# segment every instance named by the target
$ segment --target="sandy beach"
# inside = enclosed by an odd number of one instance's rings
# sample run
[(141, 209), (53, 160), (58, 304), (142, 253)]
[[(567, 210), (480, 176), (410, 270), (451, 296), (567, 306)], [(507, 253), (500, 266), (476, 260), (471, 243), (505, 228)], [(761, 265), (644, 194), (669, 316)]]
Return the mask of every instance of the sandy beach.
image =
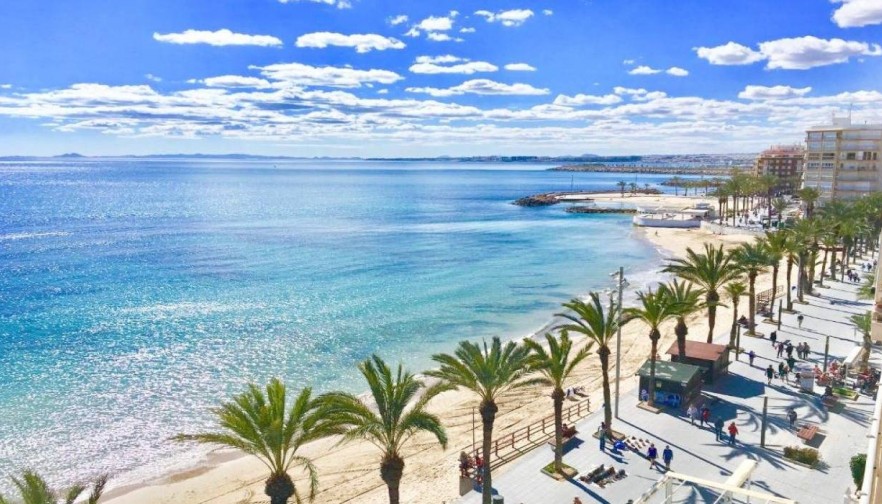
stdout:
[[(196, 468), (136, 487), (116, 488), (108, 493), (106, 502), (113, 504), (235, 504), (269, 502), (263, 491), (265, 469), (256, 459), (219, 449)], [(435, 504), (453, 501), (458, 498), (457, 453), (472, 442), (472, 409), (477, 406), (477, 399), (468, 391), (455, 391), (444, 394), (433, 403), (431, 409), (441, 416), (450, 438), (449, 447), (444, 451), (428, 437), (416, 438), (405, 455), (406, 465), (401, 486), (401, 502)], [(330, 439), (307, 446), (301, 453), (315, 460), (319, 473), (321, 487), (316, 503), (387, 503), (386, 489), (379, 477), (379, 451), (367, 442), (337, 446), (336, 440)], [(528, 424), (552, 413), (552, 405), (547, 388), (539, 387), (508, 394), (500, 400), (495, 432), (502, 433)], [(754, 239), (747, 235), (719, 236), (697, 230), (654, 229), (647, 231), (635, 228), (635, 233), (640, 233), (666, 256), (682, 256), (687, 248), (700, 249), (708, 242), (732, 246)], [(647, 335), (648, 329), (636, 321), (624, 327), (622, 345), (622, 394), (633, 394), (633, 375), (649, 354), (650, 341)], [(699, 201), (716, 202), (712, 199), (659, 196), (622, 197), (618, 194), (596, 196), (597, 203), (622, 201), (644, 206), (687, 207)], [(601, 406), (599, 359), (593, 356), (579, 370), (569, 386), (580, 385), (590, 391), (592, 410)], [(689, 339), (704, 340), (707, 333), (706, 312), (702, 311), (689, 319)], [(731, 323), (731, 308), (718, 309), (716, 333), (724, 332)], [(663, 328), (659, 349), (663, 352), (674, 341), (673, 324)], [(771, 275), (765, 274), (757, 279), (757, 291), (771, 287)], [(293, 474), (299, 486), (303, 484), (303, 475)], [(783, 270), (779, 275), (779, 282), (784, 283)]]

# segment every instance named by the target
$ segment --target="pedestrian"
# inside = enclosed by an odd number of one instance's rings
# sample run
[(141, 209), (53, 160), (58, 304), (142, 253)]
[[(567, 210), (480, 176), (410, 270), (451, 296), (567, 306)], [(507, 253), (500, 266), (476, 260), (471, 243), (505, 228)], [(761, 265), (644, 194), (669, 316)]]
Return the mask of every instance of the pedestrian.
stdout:
[(808, 343), (806, 342), (803, 347), (804, 359), (807, 360), (809, 359), (810, 351), (810, 347)]
[(771, 382), (774, 376), (774, 370), (771, 364), (770, 363), (767, 369), (766, 368), (767, 384), (771, 386)]
[(780, 358), (781, 358), (785, 347), (785, 345), (783, 342), (778, 344), (777, 353), (777, 357)]
[(793, 428), (795, 425), (797, 418), (797, 414), (793, 408), (790, 408), (788, 412), (788, 418), (790, 423), (790, 427)]
[(738, 433), (738, 429), (733, 420), (729, 425), (728, 427), (729, 437), (729, 443), (730, 445), (734, 445), (736, 441), (736, 437)]
[(723, 419), (719, 415), (714, 423), (716, 439), (718, 441), (722, 440), (724, 423)]
[(670, 468), (670, 464), (673, 458), (673, 453), (670, 447), (671, 446), (666, 445), (666, 447), (663, 452), (663, 457), (662, 457), (665, 464), (665, 470), (669, 470)]
[(801, 343), (799, 343), (796, 348), (796, 351), (797, 357), (801, 359), (802, 357), (803, 348), (803, 344)]
[(602, 422), (600, 427), (599, 440), (599, 447), (601, 452), (605, 451), (606, 438), (607, 432), (607, 427), (605, 423), (606, 422)]
[(786, 347), (786, 352), (789, 358), (790, 357), (793, 355), (794, 348), (792, 344), (788, 342), (787, 346)]
[(706, 406), (702, 408), (701, 413), (701, 426), (703, 427), (706, 423), (710, 424), (710, 410)]
[(784, 378), (784, 370), (785, 366), (784, 362), (779, 362), (778, 369), (778, 377), (783, 380)]
[(786, 359), (788, 370), (793, 370), (795, 367), (796, 360), (791, 356)]
[(770, 334), (770, 340), (773, 347), (773, 349), (776, 345), (777, 337), (777, 333), (774, 329)]
[(790, 369), (787, 365), (783, 365), (783, 381), (790, 383), (789, 382), (789, 375)]
[(687, 410), (687, 414), (690, 418), (690, 422), (693, 426), (695, 421), (698, 416), (698, 408), (694, 407), (696, 406), (691, 404)]
[(653, 443), (651, 443), (648, 449), (647, 455), (650, 462), (650, 467), (651, 469), (655, 467), (658, 454), (657, 449)]
[(801, 313), (797, 317), (798, 325), (801, 330), (801, 328), (803, 323), (804, 317)]
[(751, 368), (752, 367), (754, 366), (754, 360), (756, 355), (754, 351), (752, 350), (751, 349), (748, 355)]

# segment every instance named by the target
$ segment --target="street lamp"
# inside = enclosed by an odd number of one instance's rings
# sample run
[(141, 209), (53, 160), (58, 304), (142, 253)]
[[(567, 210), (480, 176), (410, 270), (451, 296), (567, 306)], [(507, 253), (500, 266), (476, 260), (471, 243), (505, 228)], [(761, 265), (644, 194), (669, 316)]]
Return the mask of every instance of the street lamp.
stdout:
[(623, 271), (623, 266), (618, 269), (618, 300), (616, 353), (616, 375), (615, 398), (615, 417), (619, 419), (620, 377), (621, 349), (621, 333), (623, 309), (622, 304), (623, 290), (626, 284)]

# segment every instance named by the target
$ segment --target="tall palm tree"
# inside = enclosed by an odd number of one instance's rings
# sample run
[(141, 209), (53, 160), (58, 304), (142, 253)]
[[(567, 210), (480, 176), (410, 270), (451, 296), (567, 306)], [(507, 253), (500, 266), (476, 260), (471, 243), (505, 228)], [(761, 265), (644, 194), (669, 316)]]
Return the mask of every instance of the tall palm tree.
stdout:
[(766, 246), (761, 242), (754, 243), (744, 243), (732, 251), (732, 257), (746, 275), (748, 279), (749, 290), (748, 295), (749, 300), (748, 329), (747, 334), (752, 335), (756, 335), (755, 326), (756, 300), (755, 283), (757, 276), (766, 271), (772, 261), (771, 257)]
[(715, 247), (710, 244), (705, 244), (705, 252), (700, 254), (688, 247), (686, 257), (673, 259), (662, 271), (670, 273), (699, 286), (705, 291), (705, 301), (708, 311), (708, 320), (709, 328), (706, 342), (711, 343), (713, 339), (716, 317), (716, 309), (720, 301), (719, 291), (725, 284), (736, 279), (742, 274), (729, 255), (723, 251), (723, 246)]
[[(620, 306), (611, 301), (609, 310), (605, 311), (597, 293), (592, 291), (589, 304), (579, 299), (573, 299), (569, 302), (562, 305), (573, 313), (559, 313), (558, 316), (568, 319), (572, 323), (561, 325), (560, 329), (582, 334), (591, 340), (596, 346), (601, 365), (602, 383), (604, 402), (604, 420), (609, 429), (612, 425), (612, 414), (609, 372), (610, 357), (612, 352), (609, 346), (619, 329), (619, 321), (617, 316)], [(622, 325), (628, 322), (623, 318)]]
[(530, 351), (527, 347), (510, 342), (503, 346), (498, 337), (494, 337), (489, 347), (485, 341), (482, 346), (466, 341), (461, 342), (453, 354), (433, 354), (433, 360), (440, 364), (440, 368), (425, 373), (429, 376), (439, 378), (445, 383), (457, 388), (461, 387), (472, 391), (480, 397), (479, 411), (481, 415), (483, 432), (482, 455), (484, 462), (482, 480), (482, 504), (490, 504), (492, 496), (491, 461), (490, 459), (493, 427), (498, 409), (496, 401), (505, 391), (543, 382), (540, 380), (530, 379), (526, 377), (531, 370), (529, 366)]
[(798, 195), (805, 205), (805, 218), (811, 218), (813, 214), (815, 204), (820, 197), (818, 189), (811, 187), (804, 187), (798, 191)]
[(558, 473), (562, 472), (562, 448), (563, 440), (562, 415), (564, 395), (564, 383), (569, 377), (577, 365), (587, 358), (593, 342), (589, 340), (587, 344), (571, 355), (573, 343), (570, 339), (566, 330), (562, 330), (559, 340), (549, 333), (545, 334), (547, 349), (536, 340), (528, 339), (524, 341), (525, 346), (531, 350), (530, 366), (533, 370), (538, 371), (544, 378), (546, 383), (553, 387), (552, 395), (555, 421), (555, 449), (554, 470)]
[(814, 261), (812, 258), (818, 247), (818, 242), (823, 231), (821, 224), (818, 219), (810, 218), (806, 219), (800, 219), (793, 228), (793, 233), (791, 236), (793, 248), (796, 253), (798, 264), (798, 272), (797, 295), (800, 303), (804, 302), (804, 292), (811, 292), (812, 288), (809, 276), (809, 267)]
[(635, 194), (637, 190), (638, 186), (635, 182), (632, 182), (628, 184), (630, 189), (631, 194)]
[[(18, 491), (21, 504), (57, 504), (61, 501), (65, 504), (73, 504), (87, 488), (81, 485), (76, 485), (60, 494), (52, 490), (41, 476), (35, 472), (26, 469), (20, 478), (11, 477), (13, 484)], [(80, 501), (88, 504), (97, 504), (101, 497), (108, 479), (108, 475), (102, 475), (93, 483), (89, 495), (85, 501)], [(12, 504), (13, 502), (0, 495), (0, 504)]]
[(777, 295), (778, 277), (780, 267), (780, 263), (784, 258), (786, 254), (788, 240), (790, 235), (786, 232), (779, 231), (774, 232), (766, 231), (764, 237), (756, 239), (762, 241), (766, 247), (770, 257), (770, 265), (772, 269), (772, 287), (769, 310), (773, 313)]
[(686, 337), (688, 333), (688, 329), (685, 318), (695, 312), (704, 308), (705, 304), (702, 300), (702, 296), (706, 293), (700, 288), (694, 288), (694, 284), (685, 282), (681, 283), (675, 278), (667, 287), (671, 296), (671, 300), (676, 306), (676, 324), (674, 330), (677, 339), (679, 358), (679, 362), (685, 362), (686, 358)]
[(737, 329), (738, 313), (738, 309), (740, 297), (744, 295), (748, 287), (742, 282), (737, 281), (727, 284), (724, 288), (728, 297), (732, 303), (733, 309), (733, 318), (730, 331), (729, 344), (730, 349), (735, 347), (736, 341), (735, 343)]
[(678, 192), (680, 187), (682, 183), (682, 178), (678, 176), (674, 176), (669, 180), (669, 184), (675, 188), (675, 196), (678, 196)]
[(382, 450), (380, 466), (381, 478), (387, 486), (390, 504), (400, 503), (399, 488), (405, 464), (402, 452), (405, 445), (412, 437), (420, 432), (426, 432), (434, 436), (442, 448), (446, 448), (448, 438), (439, 418), (427, 411), (427, 403), (446, 389), (441, 385), (425, 389), (425, 384), (399, 364), (395, 373), (380, 357), (375, 355), (359, 364), (359, 369), (368, 385), (371, 394), (372, 405), (354, 395), (342, 392), (333, 392), (320, 396), (326, 417), (330, 423), (345, 430), (342, 441), (367, 440)]
[(783, 213), (786, 209), (788, 205), (788, 202), (785, 198), (779, 197), (772, 200), (771, 204), (777, 216), (776, 227), (780, 228), (781, 223), (783, 215)]
[(862, 346), (864, 351), (862, 355), (862, 369), (866, 369), (872, 348), (871, 330), (872, 320), (871, 311), (865, 313), (852, 315), (850, 318), (851, 322), (855, 325), (862, 335)]
[(636, 319), (640, 320), (648, 326), (650, 330), (648, 335), (651, 341), (649, 392), (648, 402), (651, 407), (654, 403), (655, 387), (655, 365), (658, 348), (658, 342), (661, 336), (660, 326), (667, 321), (676, 318), (678, 314), (678, 308), (674, 302), (670, 293), (665, 285), (660, 285), (656, 291), (650, 289), (646, 292), (638, 291), (637, 295), (640, 302), (640, 307), (625, 308), (624, 313), (629, 320)]
[(620, 188), (621, 192), (621, 197), (624, 197), (625, 189), (627, 186), (628, 185), (627, 182), (623, 181), (619, 181), (616, 185)]
[(307, 471), (310, 487), (307, 499), (312, 502), (318, 487), (317, 471), (310, 459), (297, 455), (298, 449), (308, 442), (342, 432), (326, 421), (320, 407), (321, 402), (313, 398), (311, 388), (304, 388), (288, 410), (287, 404), (286, 387), (278, 378), (274, 378), (265, 386), (265, 393), (256, 384), (249, 384), (247, 391), (224, 403), (214, 411), (220, 427), (220, 431), (188, 435), (180, 434), (175, 439), (179, 441), (192, 441), (235, 448), (245, 453), (256, 456), (269, 470), (270, 474), (265, 483), (265, 494), (270, 497), (271, 504), (286, 504), (292, 496), (298, 504), (302, 502), (302, 497), (288, 473), (292, 466), (299, 466)]

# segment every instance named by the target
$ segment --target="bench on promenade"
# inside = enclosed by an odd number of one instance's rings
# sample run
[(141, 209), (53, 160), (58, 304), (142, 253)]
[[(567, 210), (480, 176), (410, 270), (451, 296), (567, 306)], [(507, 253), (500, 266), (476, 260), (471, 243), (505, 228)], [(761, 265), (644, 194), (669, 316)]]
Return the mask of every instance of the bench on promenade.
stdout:
[(814, 425), (805, 425), (798, 431), (797, 436), (798, 438), (802, 439), (806, 442), (810, 442), (817, 434), (819, 430), (818, 426)]

